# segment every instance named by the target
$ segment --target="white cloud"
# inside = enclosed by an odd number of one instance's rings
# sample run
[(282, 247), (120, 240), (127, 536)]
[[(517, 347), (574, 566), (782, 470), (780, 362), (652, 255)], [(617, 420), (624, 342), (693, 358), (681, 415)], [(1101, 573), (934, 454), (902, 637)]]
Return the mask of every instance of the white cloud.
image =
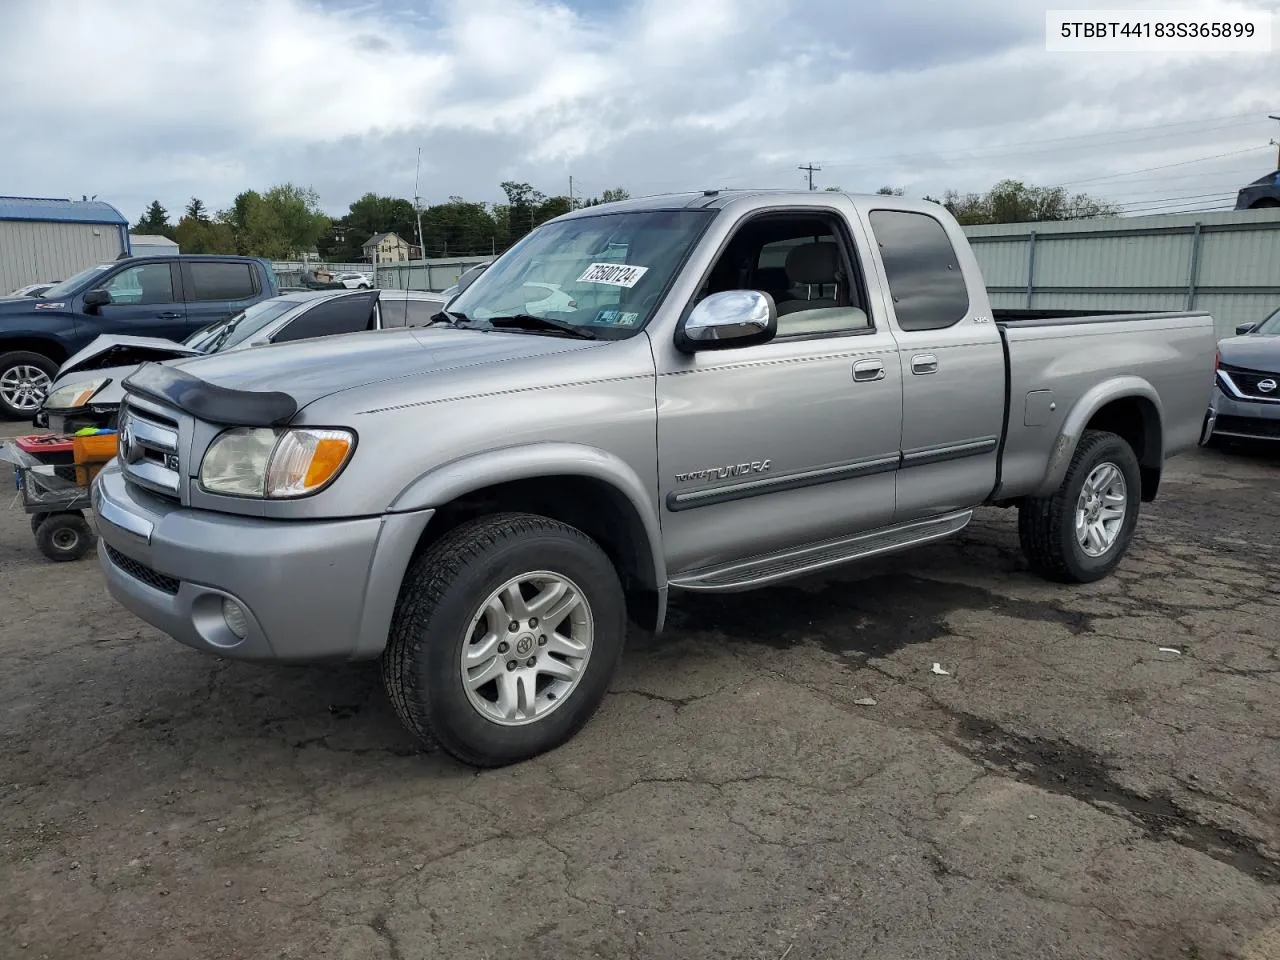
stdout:
[[(1254, 146), (1255, 154), (1174, 169), (1159, 177), (1094, 181), (1080, 188), (1116, 196), (1225, 195), (1271, 166), (1266, 139), (1275, 135), (1277, 53), (1205, 56), (1048, 54), (1044, 48), (1044, 9), (1057, 3), (961, 0), (942, 8), (917, 0), (870, 7), (831, 0), (639, 0), (615, 11), (594, 0), (449, 0), (416, 13), (397, 5), (307, 0), (7, 0), (0, 40), (0, 192), (51, 195), (98, 193), (134, 216), (157, 195), (173, 210), (196, 194), (217, 210), (242, 189), (289, 180), (315, 186), (333, 213), (367, 190), (408, 195), (418, 146), (423, 146), (426, 196), (495, 199), (500, 179), (526, 180), (551, 193), (571, 175), (589, 192), (620, 184), (640, 193), (718, 185), (800, 185), (799, 163), (822, 163), (821, 182), (866, 190), (891, 181), (917, 192), (981, 188), (1006, 175), (1046, 183), (1086, 179)], [(1051, 143), (1028, 142), (1246, 113), (1257, 117)], [(1168, 8), (1174, 1), (1129, 0), (1123, 7)]]

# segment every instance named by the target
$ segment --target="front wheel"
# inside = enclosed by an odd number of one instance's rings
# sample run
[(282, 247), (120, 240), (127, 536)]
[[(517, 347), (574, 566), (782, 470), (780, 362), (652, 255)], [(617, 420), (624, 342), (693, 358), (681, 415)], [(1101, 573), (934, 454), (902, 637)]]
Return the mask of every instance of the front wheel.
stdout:
[(1138, 518), (1141, 498), (1141, 474), (1136, 456), (1127, 442), (1117, 435), (1106, 431), (1085, 431), (1059, 489), (1050, 497), (1030, 498), (1019, 509), (1019, 533), (1022, 550), (1032, 569), (1046, 579), (1067, 583), (1088, 583), (1108, 576), (1128, 550)]
[(621, 657), (626, 629), (625, 597), (617, 575), (605, 552), (581, 531), (551, 519), (528, 514), (502, 514), (465, 523), (441, 538), (412, 563), (403, 583), (382, 663), (385, 688), (401, 721), (428, 747), (439, 746), (460, 761), (478, 767), (496, 767), (525, 760), (561, 745), (575, 734), (599, 708)]

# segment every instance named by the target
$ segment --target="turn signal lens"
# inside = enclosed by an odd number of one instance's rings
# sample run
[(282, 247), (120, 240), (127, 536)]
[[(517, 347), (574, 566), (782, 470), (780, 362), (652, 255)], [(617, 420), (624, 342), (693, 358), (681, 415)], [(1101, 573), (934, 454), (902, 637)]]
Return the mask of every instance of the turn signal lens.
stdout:
[(271, 458), (266, 485), (267, 496), (271, 498), (285, 498), (307, 495), (328, 484), (344, 467), (354, 447), (354, 435), (344, 430), (299, 428), (288, 431), (281, 437)]

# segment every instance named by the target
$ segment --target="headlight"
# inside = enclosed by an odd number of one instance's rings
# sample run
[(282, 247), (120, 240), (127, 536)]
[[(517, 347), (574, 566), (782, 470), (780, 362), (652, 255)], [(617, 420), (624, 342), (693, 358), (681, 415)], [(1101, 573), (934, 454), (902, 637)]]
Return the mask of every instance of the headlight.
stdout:
[(43, 402), (43, 409), (67, 410), (76, 409), (85, 406), (95, 394), (110, 382), (110, 378), (100, 378), (87, 381), (81, 381), (60, 387), (48, 394)]
[(217, 437), (204, 455), (200, 470), (200, 484), (207, 492), (235, 496), (279, 499), (299, 497), (317, 492), (337, 477), (348, 461), (355, 445), (355, 435), (348, 430), (299, 428), (285, 430), (234, 428)]

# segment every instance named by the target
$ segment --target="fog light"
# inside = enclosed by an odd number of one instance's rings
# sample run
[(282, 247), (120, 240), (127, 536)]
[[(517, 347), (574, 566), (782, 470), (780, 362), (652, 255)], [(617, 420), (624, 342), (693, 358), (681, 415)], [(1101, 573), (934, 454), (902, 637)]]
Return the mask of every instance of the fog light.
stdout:
[(247, 616), (243, 608), (236, 602), (228, 598), (222, 598), (222, 613), (227, 626), (238, 638), (243, 640), (247, 635)]

